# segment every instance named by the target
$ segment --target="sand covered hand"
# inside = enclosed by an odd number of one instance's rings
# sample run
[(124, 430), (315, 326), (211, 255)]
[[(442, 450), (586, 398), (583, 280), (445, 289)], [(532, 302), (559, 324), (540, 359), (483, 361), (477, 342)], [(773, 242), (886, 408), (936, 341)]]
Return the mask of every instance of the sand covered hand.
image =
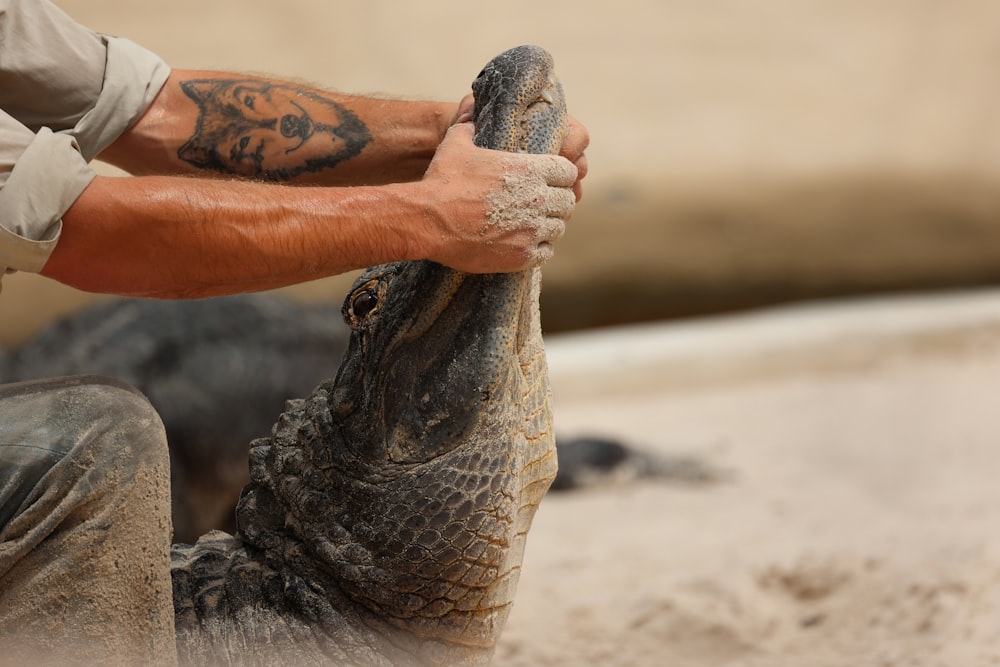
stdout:
[(472, 145), (473, 128), (471, 123), (459, 123), (449, 130), (423, 180), (426, 185), (435, 189), (433, 223), (428, 235), (432, 249), (427, 258), (460, 270), (477, 273), (518, 271), (539, 265), (552, 256), (552, 244), (562, 236), (576, 203), (574, 187), (578, 179), (578, 168), (567, 158), (560, 156), (504, 153), (500, 159), (497, 152)]

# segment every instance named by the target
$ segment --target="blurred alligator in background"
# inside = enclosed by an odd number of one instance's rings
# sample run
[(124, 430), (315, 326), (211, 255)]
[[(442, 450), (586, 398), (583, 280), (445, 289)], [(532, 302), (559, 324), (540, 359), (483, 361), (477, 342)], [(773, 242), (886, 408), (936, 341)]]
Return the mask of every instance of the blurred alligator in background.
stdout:
[(287, 399), (308, 395), (319, 381), (334, 374), (346, 347), (347, 331), (337, 308), (303, 306), (279, 296), (257, 295), (179, 302), (127, 299), (104, 302), (56, 321), (17, 348), (9, 350), (5, 381), (94, 373), (116, 377), (132, 384), (147, 396), (163, 419), (170, 449), (173, 520), (176, 540), (192, 541), (210, 529), (235, 530), (234, 510), (240, 491), (249, 480), (247, 458), (249, 441), (267, 434)]

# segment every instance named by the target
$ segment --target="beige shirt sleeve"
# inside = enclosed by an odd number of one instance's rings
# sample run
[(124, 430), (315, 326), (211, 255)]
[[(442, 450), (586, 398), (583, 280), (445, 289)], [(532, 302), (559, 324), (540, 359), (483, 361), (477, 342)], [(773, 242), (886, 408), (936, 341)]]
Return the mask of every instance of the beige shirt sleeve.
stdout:
[(102, 35), (79, 25), (47, 0), (0, 0), (0, 275), (9, 270), (40, 271), (59, 238), (62, 216), (95, 175), (87, 163), (108, 146), (142, 115), (165, 82), (170, 68), (156, 55), (126, 39)]

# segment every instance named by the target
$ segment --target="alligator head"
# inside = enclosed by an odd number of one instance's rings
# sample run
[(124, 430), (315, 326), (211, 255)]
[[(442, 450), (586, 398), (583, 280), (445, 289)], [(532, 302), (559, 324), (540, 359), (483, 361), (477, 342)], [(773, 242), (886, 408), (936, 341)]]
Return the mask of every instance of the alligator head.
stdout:
[[(244, 492), (237, 514), (241, 540), (275, 568), (287, 568), (308, 585), (300, 597), (314, 599), (308, 612), (322, 619), (323, 597), (337, 596), (349, 605), (355, 618), (421, 661), (451, 664), (488, 661), (513, 601), (527, 531), (539, 502), (555, 475), (556, 465), (548, 383), (539, 323), (539, 270), (487, 275), (464, 274), (429, 261), (387, 264), (369, 269), (357, 280), (342, 309), (352, 335), (337, 377), (319, 386), (310, 398), (291, 402), (269, 438), (256, 441), (251, 452), (251, 483)], [(493, 61), (475, 83), (477, 142), (491, 148), (522, 151), (540, 142), (517, 137), (533, 125), (516, 119), (552, 108), (564, 117), (541, 122), (544, 132), (565, 131), (564, 109), (550, 73), (551, 59), (533, 50), (524, 58), (533, 65), (542, 62), (538, 75), (516, 76), (512, 63)], [(544, 143), (558, 149), (563, 136), (546, 136)], [(534, 94), (510, 87), (526, 83), (539, 89)], [(523, 111), (511, 111), (510, 99), (516, 98)]]

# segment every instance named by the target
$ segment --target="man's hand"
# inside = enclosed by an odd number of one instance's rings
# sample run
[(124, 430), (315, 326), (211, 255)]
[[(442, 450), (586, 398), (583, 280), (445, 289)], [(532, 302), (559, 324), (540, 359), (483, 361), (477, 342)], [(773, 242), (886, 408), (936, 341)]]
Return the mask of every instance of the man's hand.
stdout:
[(435, 214), (433, 228), (428, 231), (428, 258), (460, 270), (479, 273), (516, 271), (539, 265), (553, 255), (552, 244), (562, 236), (575, 205), (574, 188), (578, 182), (578, 169), (570, 160), (563, 156), (502, 153), (476, 147), (472, 142), (474, 131), (471, 123), (464, 122), (451, 127), (441, 144), (422, 182), (429, 189), (426, 194)]
[(571, 116), (569, 120), (569, 126), (567, 135), (560, 150), (560, 154), (572, 162), (577, 167), (577, 179), (573, 185), (573, 189), (577, 202), (582, 198), (582, 180), (588, 172), (588, 166), (585, 151), (590, 141), (589, 133), (583, 125)]
[[(576, 119), (570, 116), (568, 132), (559, 154), (573, 162), (577, 169), (577, 180), (573, 185), (573, 189), (577, 202), (582, 198), (582, 179), (586, 176), (588, 168), (585, 150), (589, 145), (590, 139), (588, 130)], [(474, 97), (470, 92), (459, 103), (455, 118), (454, 123), (462, 123), (472, 120), (474, 109)]]

